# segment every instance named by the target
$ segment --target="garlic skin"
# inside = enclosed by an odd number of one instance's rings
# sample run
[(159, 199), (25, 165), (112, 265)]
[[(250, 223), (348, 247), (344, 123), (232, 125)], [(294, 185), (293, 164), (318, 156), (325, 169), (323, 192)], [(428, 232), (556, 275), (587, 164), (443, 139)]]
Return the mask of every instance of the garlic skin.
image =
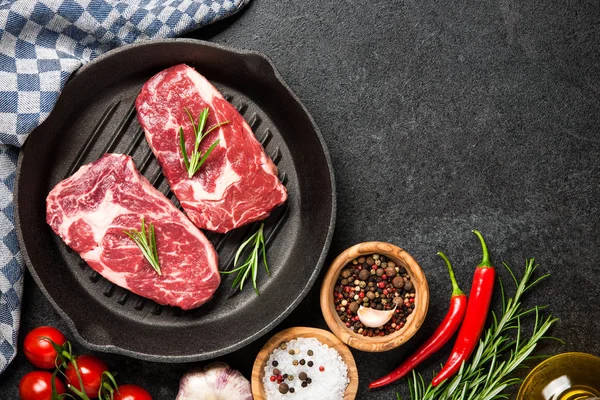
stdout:
[(221, 362), (214, 362), (202, 368), (197, 368), (190, 371), (183, 376), (180, 381), (180, 388), (175, 400), (252, 400), (251, 387), (250, 383), (240, 372)]
[(396, 304), (392, 310), (378, 310), (368, 307), (363, 307), (362, 304), (357, 312), (357, 315), (362, 324), (370, 328), (377, 328), (381, 327), (387, 323), (392, 317), (396, 308)]

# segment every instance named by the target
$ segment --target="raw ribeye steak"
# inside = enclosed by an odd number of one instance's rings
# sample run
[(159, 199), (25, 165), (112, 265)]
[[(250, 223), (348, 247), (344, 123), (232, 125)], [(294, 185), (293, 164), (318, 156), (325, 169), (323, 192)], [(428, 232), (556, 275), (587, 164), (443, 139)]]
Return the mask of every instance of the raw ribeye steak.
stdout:
[[(47, 222), (57, 234), (95, 270), (110, 281), (137, 294), (165, 305), (177, 306), (185, 310), (197, 307), (208, 301), (220, 284), (217, 255), (212, 245), (199, 229), (161, 193), (152, 186), (137, 170), (130, 156), (118, 154), (106, 154), (97, 161), (83, 166), (72, 176), (62, 181), (54, 187), (47, 197)], [(154, 224), (161, 276), (153, 269), (133, 240), (123, 231), (140, 230), (142, 217), (146, 223)]]
[[(248, 223), (266, 218), (272, 210), (287, 200), (287, 193), (277, 176), (277, 169), (253, 134), (249, 126), (238, 112), (210, 82), (192, 68), (183, 63), (162, 71), (151, 78), (143, 87), (136, 101), (138, 119), (145, 132), (146, 138), (161, 166), (163, 173), (188, 216), (198, 227), (219, 232), (225, 232)], [(210, 108), (206, 129), (224, 121), (230, 121), (207, 135), (201, 143), (200, 149), (203, 153), (219, 138), (219, 143), (196, 174), (189, 179), (180, 148), (179, 129), (183, 127), (187, 153), (191, 154), (195, 137), (192, 125), (186, 109), (195, 117), (206, 107)]]

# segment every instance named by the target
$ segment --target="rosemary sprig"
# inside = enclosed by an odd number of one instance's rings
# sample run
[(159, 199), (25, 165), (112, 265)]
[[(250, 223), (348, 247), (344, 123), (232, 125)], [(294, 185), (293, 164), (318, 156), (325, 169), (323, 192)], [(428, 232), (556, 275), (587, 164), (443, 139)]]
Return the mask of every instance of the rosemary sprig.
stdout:
[(228, 121), (224, 121), (214, 125), (205, 131), (204, 130), (207, 120), (208, 120), (209, 108), (207, 107), (200, 112), (200, 113), (196, 122), (188, 109), (184, 108), (191, 122), (195, 137), (194, 147), (191, 155), (189, 157), (185, 146), (185, 141), (183, 127), (180, 126), (179, 132), (180, 144), (180, 148), (182, 155), (184, 164), (188, 173), (189, 178), (192, 178), (204, 163), (210, 154), (221, 140), (217, 139), (203, 154), (199, 149), (201, 141), (210, 133), (214, 130), (230, 122)]
[[(493, 323), (485, 332), (471, 360), (464, 363), (458, 373), (454, 377), (443, 382), (436, 387), (427, 386), (422, 376), (414, 370), (412, 378), (409, 382), (410, 397), (414, 400), (459, 400), (479, 400), (508, 399), (509, 395), (502, 392), (506, 389), (521, 382), (521, 379), (510, 375), (526, 361), (537, 357), (531, 355), (541, 339), (550, 339), (561, 340), (551, 337), (546, 337), (545, 334), (558, 319), (551, 316), (542, 317), (539, 311), (546, 307), (537, 306), (529, 309), (524, 309), (521, 304), (522, 295), (543, 280), (547, 278), (549, 274), (544, 275), (531, 282), (532, 276), (538, 266), (531, 258), (526, 263), (524, 274), (519, 282), (508, 265), (504, 263), (517, 288), (514, 297), (507, 299), (501, 279), (499, 279), (502, 298), (502, 312), (500, 320), (492, 311)], [(527, 339), (521, 329), (521, 318), (532, 315), (536, 316), (533, 330)]]
[(261, 223), (260, 227), (252, 236), (242, 243), (236, 253), (234, 261), (234, 266), (237, 266), (239, 258), (245, 248), (249, 245), (251, 246), (251, 251), (242, 265), (230, 271), (221, 271), (222, 274), (227, 274), (238, 273), (232, 285), (232, 288), (238, 286), (241, 291), (245, 282), (250, 274), (254, 289), (257, 295), (260, 294), (257, 288), (257, 276), (259, 263), (261, 257), (267, 273), (270, 275), (269, 267), (267, 263), (264, 236), (264, 223)]
[(159, 276), (162, 275), (158, 255), (155, 234), (153, 223), (148, 223), (148, 228), (147, 228), (143, 217), (142, 219), (141, 226), (141, 230), (139, 231), (133, 229), (128, 231), (124, 230), (123, 232), (133, 240), (140, 249), (146, 259), (155, 270)]

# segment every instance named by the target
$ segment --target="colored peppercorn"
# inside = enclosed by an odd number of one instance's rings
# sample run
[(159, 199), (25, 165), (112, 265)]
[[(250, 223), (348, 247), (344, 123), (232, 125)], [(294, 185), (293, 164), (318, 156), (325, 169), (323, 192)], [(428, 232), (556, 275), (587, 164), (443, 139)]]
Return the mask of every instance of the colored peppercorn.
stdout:
[[(414, 302), (415, 290), (410, 277), (405, 268), (400, 266), (383, 255), (373, 254), (367, 257), (362, 256), (352, 260), (342, 270), (334, 288), (333, 298), (336, 312), (341, 320), (349, 330), (361, 335), (370, 337), (377, 336), (383, 336), (394, 333), (403, 327), (409, 315), (413, 312), (415, 307)], [(391, 320), (378, 330), (364, 326), (357, 316), (358, 310), (361, 306), (378, 310), (390, 310), (396, 307), (395, 320)]]

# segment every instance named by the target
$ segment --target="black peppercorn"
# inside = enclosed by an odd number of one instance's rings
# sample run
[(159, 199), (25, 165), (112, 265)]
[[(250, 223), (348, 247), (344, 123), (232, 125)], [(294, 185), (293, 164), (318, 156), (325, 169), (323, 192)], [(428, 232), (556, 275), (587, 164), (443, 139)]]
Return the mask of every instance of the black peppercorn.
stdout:
[(289, 390), (289, 386), (285, 383), (281, 383), (279, 386), (279, 392), (282, 394), (286, 394)]
[(363, 281), (367, 280), (370, 276), (370, 272), (368, 270), (364, 269), (360, 271), (358, 275), (358, 278)]
[(393, 286), (396, 288), (402, 288), (404, 285), (404, 280), (402, 277), (398, 276), (396, 276), (392, 281)]

